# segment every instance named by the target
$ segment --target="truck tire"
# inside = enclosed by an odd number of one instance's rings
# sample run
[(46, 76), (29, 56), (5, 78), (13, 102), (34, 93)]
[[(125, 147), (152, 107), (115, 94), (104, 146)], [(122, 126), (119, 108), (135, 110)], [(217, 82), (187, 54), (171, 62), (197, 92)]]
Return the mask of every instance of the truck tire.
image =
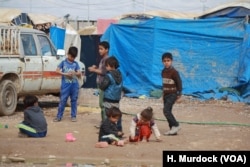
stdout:
[(2, 116), (6, 116), (10, 115), (14, 113), (17, 105), (17, 94), (15, 86), (13, 82), (9, 80), (5, 80), (1, 82), (0, 87), (0, 115)]

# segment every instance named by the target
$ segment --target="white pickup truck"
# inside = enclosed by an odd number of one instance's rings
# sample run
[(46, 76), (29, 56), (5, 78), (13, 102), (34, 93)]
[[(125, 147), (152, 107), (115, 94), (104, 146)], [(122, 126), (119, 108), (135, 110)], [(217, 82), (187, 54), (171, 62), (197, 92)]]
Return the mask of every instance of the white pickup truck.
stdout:
[[(58, 64), (64, 59), (65, 59), (65, 55), (57, 55), (57, 52), (52, 42), (44, 32), (32, 29), (13, 26), (0, 26), (0, 115), (3, 116), (10, 115), (14, 113), (16, 109), (18, 98), (25, 95), (30, 94), (38, 95), (51, 94), (60, 94), (61, 76), (55, 72)], [(83, 76), (84, 77), (85, 67), (82, 62), (78, 61), (82, 71), (83, 77), (79, 81), (81, 87), (84, 82)]]

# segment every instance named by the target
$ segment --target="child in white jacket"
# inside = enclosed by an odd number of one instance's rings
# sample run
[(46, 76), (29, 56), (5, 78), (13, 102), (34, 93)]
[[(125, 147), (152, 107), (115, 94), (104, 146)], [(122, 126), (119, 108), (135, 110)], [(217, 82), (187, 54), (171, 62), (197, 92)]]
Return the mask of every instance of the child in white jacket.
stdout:
[(142, 111), (142, 112), (137, 114), (133, 119), (130, 126), (130, 134), (129, 141), (131, 142), (146, 141), (148, 142), (150, 137), (152, 133), (153, 132), (156, 138), (156, 141), (161, 141), (160, 136), (161, 136), (157, 126), (153, 118), (153, 109), (150, 107), (147, 108)]

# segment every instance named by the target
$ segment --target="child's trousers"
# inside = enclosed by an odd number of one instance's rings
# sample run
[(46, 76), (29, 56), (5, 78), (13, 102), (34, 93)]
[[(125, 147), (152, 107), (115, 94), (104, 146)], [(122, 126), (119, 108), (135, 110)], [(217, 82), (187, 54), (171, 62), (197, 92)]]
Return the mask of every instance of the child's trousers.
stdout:
[(179, 126), (179, 124), (176, 120), (172, 112), (172, 109), (175, 102), (177, 98), (177, 95), (175, 94), (167, 94), (169, 95), (165, 95), (164, 100), (164, 107), (163, 111), (164, 115), (166, 118), (168, 122), (170, 130), (173, 126)]
[(131, 140), (131, 136), (129, 139), (130, 142), (134, 142), (143, 141), (141, 140), (146, 139), (148, 141), (150, 137), (152, 132), (150, 126), (147, 124), (142, 124), (144, 125), (140, 125), (137, 130), (138, 130), (136, 133), (136, 135), (133, 140), (132, 138)]
[(57, 118), (61, 119), (63, 116), (64, 112), (68, 97), (70, 97), (71, 101), (71, 117), (74, 118), (76, 117), (77, 111), (77, 103), (79, 88), (79, 84), (77, 83), (65, 83), (67, 84), (62, 84), (61, 88), (60, 97), (60, 101), (58, 109)]

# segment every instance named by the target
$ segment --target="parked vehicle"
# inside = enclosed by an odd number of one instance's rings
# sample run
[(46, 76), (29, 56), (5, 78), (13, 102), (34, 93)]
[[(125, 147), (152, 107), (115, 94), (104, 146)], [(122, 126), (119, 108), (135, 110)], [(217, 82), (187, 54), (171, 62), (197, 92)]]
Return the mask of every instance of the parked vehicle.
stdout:
[[(52, 42), (44, 32), (32, 29), (13, 26), (0, 26), (0, 115), (10, 115), (14, 113), (17, 105), (18, 98), (25, 95), (30, 94), (38, 95), (53, 94), (60, 94), (61, 76), (55, 72), (58, 64), (64, 59), (65, 59), (65, 55), (58, 55), (56, 50)], [(79, 79), (80, 85), (83, 85), (85, 78), (85, 66), (82, 62), (78, 61), (81, 68), (82, 73), (82, 77)]]

